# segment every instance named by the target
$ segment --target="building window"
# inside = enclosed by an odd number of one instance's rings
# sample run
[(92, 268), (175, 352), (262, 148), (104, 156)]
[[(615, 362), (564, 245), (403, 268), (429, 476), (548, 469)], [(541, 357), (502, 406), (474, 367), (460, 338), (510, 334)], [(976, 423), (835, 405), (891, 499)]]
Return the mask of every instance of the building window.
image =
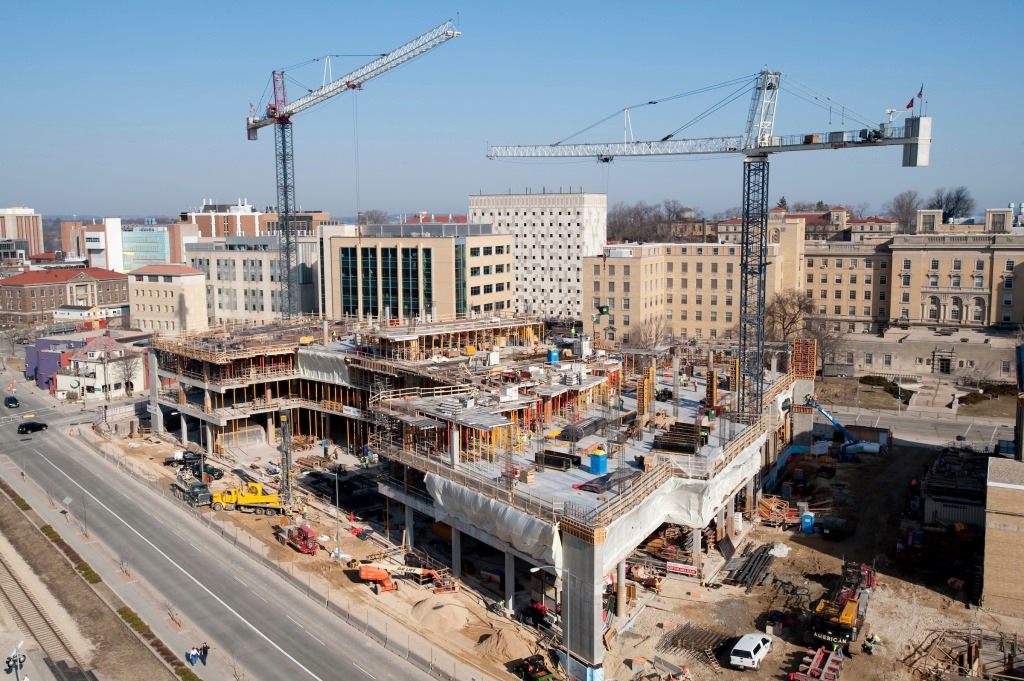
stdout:
[(984, 277), (980, 275), (973, 277), (974, 284), (974, 288), (984, 288)]
[(978, 259), (976, 260), (975, 269), (977, 271), (984, 271), (985, 267), (985, 261), (982, 259)]
[(911, 268), (911, 260), (909, 259), (904, 259), (903, 261), (903, 265), (902, 269), (905, 270), (910, 270)]
[(887, 353), (883, 355), (883, 364), (887, 367), (891, 367), (892, 365), (892, 355)]
[(911, 280), (910, 275), (901, 275), (901, 282), (902, 286), (910, 286), (911, 282)]
[(807, 258), (806, 265), (808, 268), (812, 268), (814, 265), (814, 259), (812, 258)]
[(938, 275), (930, 275), (928, 279), (928, 285), (931, 287), (937, 287), (938, 285)]
[(1004, 278), (1004, 289), (1013, 289), (1014, 279), (1011, 275)]
[(951, 280), (951, 283), (952, 287), (957, 288), (961, 287), (961, 277), (958, 275), (954, 275)]
[(611, 276), (615, 276), (616, 272), (616, 266), (614, 265), (608, 265), (608, 275)]
[(470, 256), (472, 257), (476, 257), (480, 256), (480, 248), (478, 247), (474, 247), (470, 248)]
[(622, 301), (622, 310), (626, 310), (630, 309), (630, 299), (625, 297)]
[(607, 283), (607, 288), (608, 292), (615, 292), (615, 281), (611, 281)]
[(834, 278), (834, 283), (837, 284), (841, 284), (843, 283), (843, 279), (841, 274), (837, 274)]
[(839, 305), (835, 305), (833, 314), (836, 315), (840, 315), (841, 313), (841, 306)]
[(901, 295), (901, 303), (909, 303), (910, 301), (910, 293), (908, 292), (903, 292)]
[(868, 366), (872, 365), (873, 361), (873, 353), (865, 353), (864, 356), (864, 364)]
[(1012, 295), (1004, 295), (1003, 300), (1003, 306), (1012, 306), (1013, 302)]

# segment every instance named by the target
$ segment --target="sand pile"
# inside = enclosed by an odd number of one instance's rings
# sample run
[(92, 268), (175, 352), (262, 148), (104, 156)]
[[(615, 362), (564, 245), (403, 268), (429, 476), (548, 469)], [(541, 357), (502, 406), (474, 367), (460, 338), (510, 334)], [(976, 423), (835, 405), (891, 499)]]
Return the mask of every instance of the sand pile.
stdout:
[(527, 657), (533, 653), (532, 646), (514, 631), (506, 629), (498, 629), (493, 633), (485, 636), (473, 649), (481, 655), (504, 662)]
[(426, 628), (435, 631), (449, 631), (466, 628), (470, 619), (470, 613), (468, 609), (460, 604), (444, 601), (435, 597), (422, 600), (418, 602), (412, 607), (411, 612), (413, 619)]

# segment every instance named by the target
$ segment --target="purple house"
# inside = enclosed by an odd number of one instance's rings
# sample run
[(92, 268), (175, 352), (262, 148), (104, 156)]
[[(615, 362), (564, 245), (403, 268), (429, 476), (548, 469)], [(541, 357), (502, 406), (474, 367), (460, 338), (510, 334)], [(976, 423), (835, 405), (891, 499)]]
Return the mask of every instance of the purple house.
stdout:
[(34, 344), (25, 348), (25, 378), (36, 383), (37, 387), (49, 392), (56, 372), (61, 368), (61, 353), (69, 353), (85, 345), (85, 340), (62, 338), (41, 338), (36, 340)]

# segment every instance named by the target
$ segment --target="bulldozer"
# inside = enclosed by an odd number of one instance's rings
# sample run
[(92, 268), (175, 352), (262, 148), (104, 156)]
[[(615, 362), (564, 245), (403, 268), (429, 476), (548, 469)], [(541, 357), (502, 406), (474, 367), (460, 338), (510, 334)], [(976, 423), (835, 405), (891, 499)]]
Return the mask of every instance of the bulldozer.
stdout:
[(398, 584), (391, 576), (400, 574), (432, 579), (433, 593), (437, 594), (448, 593), (458, 593), (461, 588), (457, 580), (451, 577), (447, 570), (439, 571), (427, 568), (404, 566), (396, 566), (368, 563), (359, 565), (359, 576), (362, 581), (372, 583), (375, 593), (379, 593), (398, 589)]
[(293, 526), (289, 527), (275, 526), (275, 533), (278, 539), (281, 543), (292, 547), (301, 553), (315, 556), (319, 548), (319, 544), (313, 531), (309, 525), (304, 524), (297, 527)]

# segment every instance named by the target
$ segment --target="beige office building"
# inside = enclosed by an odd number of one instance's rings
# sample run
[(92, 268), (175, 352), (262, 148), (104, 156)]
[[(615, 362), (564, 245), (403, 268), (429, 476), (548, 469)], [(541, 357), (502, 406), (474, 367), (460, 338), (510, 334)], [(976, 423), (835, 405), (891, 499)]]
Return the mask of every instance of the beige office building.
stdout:
[(324, 274), (320, 282), (321, 308), (328, 319), (452, 320), (478, 316), (507, 314), (514, 310), (513, 235), (493, 233), (489, 224), (432, 224), (365, 225), (357, 232), (353, 226), (326, 226), (321, 229), (320, 244)]
[(129, 293), (132, 327), (144, 330), (152, 330), (167, 335), (176, 335), (205, 331), (209, 328), (206, 298), (206, 279), (203, 271), (182, 265), (152, 265), (138, 268), (129, 273)]

